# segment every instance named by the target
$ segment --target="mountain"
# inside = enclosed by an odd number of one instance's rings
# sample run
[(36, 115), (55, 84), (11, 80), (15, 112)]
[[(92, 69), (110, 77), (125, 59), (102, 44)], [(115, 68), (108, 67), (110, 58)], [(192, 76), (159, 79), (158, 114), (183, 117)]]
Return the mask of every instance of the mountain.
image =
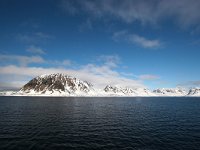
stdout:
[(190, 89), (187, 95), (190, 96), (200, 96), (200, 88), (194, 88)]
[(105, 92), (110, 95), (114, 95), (125, 96), (157, 96), (150, 91), (150, 90), (143, 88), (135, 88), (135, 89), (127, 87), (124, 88), (115, 86), (107, 85), (104, 89)]
[(39, 95), (66, 96), (157, 96), (150, 91), (151, 90), (140, 88), (134, 89), (127, 87), (124, 88), (115, 86), (108, 85), (103, 89), (95, 89), (92, 84), (86, 81), (82, 81), (74, 77), (57, 73), (59, 74), (42, 75), (35, 78), (30, 81), (21, 88), (20, 91), (15, 94), (22, 95)]
[(7, 93), (6, 91), (0, 92), (0, 95), (11, 96), (11, 95), (18, 96), (24, 96), (22, 95), (29, 96), (106, 96), (107, 97), (112, 96), (143, 96), (200, 96), (200, 88), (193, 88), (189, 90), (189, 92), (183, 89), (179, 88), (162, 88), (151, 91), (149, 89), (143, 88), (138, 88), (124, 87), (108, 85), (105, 88), (101, 89), (94, 88), (92, 84), (86, 81), (83, 81), (74, 77), (62, 74), (56, 73), (58, 74), (43, 75), (36, 77), (31, 80), (20, 89), (20, 91), (16, 92), (8, 91)]
[(163, 88), (159, 89), (153, 90), (153, 94), (154, 93), (159, 96), (186, 96), (187, 94), (186, 90), (179, 88)]
[(115, 86), (108, 85), (104, 88), (104, 92), (107, 93), (107, 94), (112, 96), (113, 95), (117, 95), (121, 96), (125, 95), (129, 96), (127, 95), (134, 95), (135, 97), (136, 94), (134, 90), (130, 88), (126, 88), (128, 87), (124, 88)]
[(33, 95), (37, 94), (48, 95), (60, 95), (65, 96), (86, 95), (91, 92), (93, 91), (92, 84), (86, 81), (82, 81), (78, 79), (67, 75), (61, 74), (51, 74), (49, 75), (45, 75), (39, 76), (33, 79), (23, 86), (19, 92), (17, 93), (20, 94), (28, 94)]

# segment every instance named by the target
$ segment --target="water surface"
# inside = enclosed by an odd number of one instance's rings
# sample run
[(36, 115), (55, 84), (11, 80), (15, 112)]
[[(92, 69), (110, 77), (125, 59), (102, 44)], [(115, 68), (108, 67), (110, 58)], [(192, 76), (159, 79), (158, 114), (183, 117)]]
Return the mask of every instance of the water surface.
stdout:
[(185, 150), (200, 150), (200, 98), (163, 98), (96, 98), (82, 98), (28, 97), (0, 97), (0, 149), (6, 150), (7, 149), (19, 150), (36, 149), (120, 149), (149, 150)]

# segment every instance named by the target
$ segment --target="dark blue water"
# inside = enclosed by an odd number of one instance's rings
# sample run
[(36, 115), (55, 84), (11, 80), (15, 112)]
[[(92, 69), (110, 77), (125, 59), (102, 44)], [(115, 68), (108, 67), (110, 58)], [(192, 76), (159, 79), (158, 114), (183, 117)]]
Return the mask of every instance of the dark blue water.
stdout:
[(200, 98), (63, 98), (27, 97), (0, 97), (0, 149), (4, 150), (9, 149), (17, 150), (40, 149), (101, 149), (117, 149), (154, 150), (200, 150)]

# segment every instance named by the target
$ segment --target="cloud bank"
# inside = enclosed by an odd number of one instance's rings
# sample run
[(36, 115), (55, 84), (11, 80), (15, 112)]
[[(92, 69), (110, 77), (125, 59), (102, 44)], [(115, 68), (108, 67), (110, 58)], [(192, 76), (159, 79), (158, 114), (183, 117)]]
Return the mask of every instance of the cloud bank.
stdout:
[[(0, 67), (0, 75), (14, 75), (28, 77), (32, 78), (43, 74), (62, 73), (76, 77), (82, 79), (80, 80), (85, 80), (91, 82), (95, 86), (101, 88), (102, 88), (109, 84), (112, 85), (126, 86), (133, 87), (145, 87), (142, 82), (142, 81), (130, 79), (122, 76), (117, 72), (112, 70), (107, 66), (96, 66), (92, 64), (88, 64), (90, 65), (83, 66), (82, 68), (75, 70), (71, 69), (57, 68), (53, 68), (33, 67), (23, 67), (12, 65), (7, 66), (3, 67)], [(21, 86), (23, 85), (18, 85)]]
[[(40, 56), (31, 56), (9, 55), (0, 55), (1, 60), (11, 61), (10, 63), (0, 67), (0, 77), (1, 75), (0, 84), (0, 89), (14, 89), (19, 88), (31, 79), (39, 75), (57, 73), (62, 73), (79, 78), (79, 79), (88, 81), (98, 88), (103, 88), (107, 85), (113, 85), (125, 87), (131, 87), (135, 88), (142, 87), (147, 87), (143, 83), (144, 80), (149, 80), (156, 79), (156, 76), (150, 75), (143, 75), (135, 77), (127, 76), (128, 72), (121, 72), (117, 70), (121, 61), (118, 55), (103, 55), (99, 56), (97, 60), (97, 64), (91, 63), (84, 65), (78, 65), (74, 70), (71, 66), (72, 62), (69, 60), (46, 60)], [(30, 65), (37, 62), (41, 66), (44, 64), (50, 64), (51, 67), (36, 67)], [(100, 60), (100, 64), (98, 63)], [(54, 65), (53, 67), (52, 62)], [(15, 61), (15, 63), (12, 62)]]

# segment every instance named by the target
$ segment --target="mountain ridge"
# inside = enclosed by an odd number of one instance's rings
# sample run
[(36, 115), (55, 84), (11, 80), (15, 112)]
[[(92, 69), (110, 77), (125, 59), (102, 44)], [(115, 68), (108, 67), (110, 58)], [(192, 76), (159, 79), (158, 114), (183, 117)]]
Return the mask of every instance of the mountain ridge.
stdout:
[(47, 74), (35, 77), (26, 84), (17, 92), (7, 92), (1, 93), (1, 95), (5, 95), (28, 96), (128, 96), (132, 97), (141, 96), (174, 96), (200, 96), (200, 88), (191, 88), (188, 92), (184, 89), (178, 88), (159, 88), (152, 91), (146, 88), (138, 88), (122, 87), (110, 85), (107, 85), (105, 88), (101, 89), (94, 88), (93, 86), (94, 85), (89, 82), (80, 80), (80, 79), (67, 75), (59, 73), (55, 73), (57, 74)]

